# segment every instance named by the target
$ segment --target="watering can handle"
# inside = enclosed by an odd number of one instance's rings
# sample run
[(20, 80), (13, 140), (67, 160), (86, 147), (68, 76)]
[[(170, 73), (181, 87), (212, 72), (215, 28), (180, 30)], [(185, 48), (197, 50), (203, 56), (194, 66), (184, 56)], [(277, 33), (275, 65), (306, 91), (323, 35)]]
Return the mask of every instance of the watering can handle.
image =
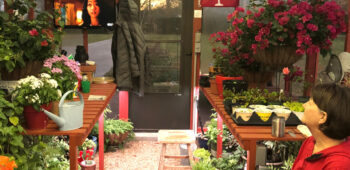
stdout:
[(60, 106), (63, 104), (65, 99), (70, 93), (75, 92), (79, 95), (80, 101), (81, 104), (84, 105), (83, 97), (80, 92), (71, 90), (69, 91), (68, 91), (64, 94), (60, 100), (59, 105)]

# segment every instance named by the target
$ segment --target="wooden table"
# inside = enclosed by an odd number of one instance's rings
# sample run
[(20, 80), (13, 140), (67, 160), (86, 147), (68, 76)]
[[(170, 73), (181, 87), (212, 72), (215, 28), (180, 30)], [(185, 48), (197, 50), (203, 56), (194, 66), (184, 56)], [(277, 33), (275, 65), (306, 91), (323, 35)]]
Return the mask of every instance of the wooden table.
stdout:
[[(235, 138), (243, 149), (247, 151), (247, 166), (248, 170), (255, 170), (256, 156), (256, 142), (260, 140), (272, 140), (287, 141), (291, 141), (304, 140), (305, 138), (296, 128), (295, 126), (286, 126), (285, 131), (285, 135), (281, 138), (273, 137), (271, 134), (271, 126), (240, 126), (236, 125), (228, 113), (225, 111), (223, 101), (218, 95), (213, 94), (209, 88), (201, 88), (201, 89), (204, 94), (213, 107), (217, 110), (216, 111), (223, 120), (226, 125), (231, 133), (233, 134)], [(286, 132), (291, 131), (295, 133), (295, 137), (293, 137)]]
[[(104, 149), (103, 116), (103, 112), (105, 108), (114, 94), (116, 90), (116, 84), (92, 84), (90, 89), (90, 93), (82, 93), (84, 98), (84, 102), (83, 125), (81, 128), (75, 130), (63, 131), (59, 131), (57, 125), (51, 120), (49, 120), (47, 128), (43, 130), (26, 130), (26, 135), (52, 135), (54, 136), (65, 135), (69, 136), (69, 147), (70, 169), (73, 170), (77, 170), (78, 168), (77, 160), (78, 156), (77, 149), (78, 146), (82, 145), (86, 138), (89, 134), (92, 129), (99, 119), (99, 169), (103, 170), (104, 161), (103, 157), (104, 153), (103, 154)], [(100, 101), (88, 101), (88, 95), (102, 95), (106, 96), (106, 100)], [(79, 100), (78, 98), (74, 100)]]

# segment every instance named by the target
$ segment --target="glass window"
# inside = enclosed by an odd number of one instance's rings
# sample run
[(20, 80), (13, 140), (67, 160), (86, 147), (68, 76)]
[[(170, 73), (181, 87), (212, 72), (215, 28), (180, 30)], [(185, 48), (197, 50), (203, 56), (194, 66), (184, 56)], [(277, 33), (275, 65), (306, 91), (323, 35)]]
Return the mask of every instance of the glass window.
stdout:
[(181, 26), (182, 4), (181, 0), (141, 0), (140, 6), (141, 12), (141, 23), (145, 36), (149, 54), (151, 78), (151, 86), (146, 89), (146, 92), (151, 93), (179, 93), (180, 89), (180, 67), (181, 45)]

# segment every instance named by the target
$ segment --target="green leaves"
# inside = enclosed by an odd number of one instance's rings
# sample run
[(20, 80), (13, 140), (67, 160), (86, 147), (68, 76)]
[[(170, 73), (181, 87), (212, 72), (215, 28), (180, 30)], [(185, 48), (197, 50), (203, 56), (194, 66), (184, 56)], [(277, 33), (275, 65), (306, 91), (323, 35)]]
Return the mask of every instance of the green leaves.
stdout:
[(18, 126), (19, 119), (16, 115), (15, 117), (10, 117), (9, 119), (12, 124), (16, 126), (17, 124)]

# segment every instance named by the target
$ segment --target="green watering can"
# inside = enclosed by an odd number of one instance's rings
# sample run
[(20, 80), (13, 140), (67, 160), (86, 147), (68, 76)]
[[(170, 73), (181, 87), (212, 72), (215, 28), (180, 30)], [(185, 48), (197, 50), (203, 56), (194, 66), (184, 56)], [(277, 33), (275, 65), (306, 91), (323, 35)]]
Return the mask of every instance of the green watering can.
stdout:
[[(60, 100), (59, 105), (59, 116), (56, 115), (44, 109), (42, 109), (47, 116), (51, 119), (59, 126), (59, 130), (63, 131), (70, 130), (78, 129), (78, 128), (82, 127), (83, 123), (83, 115), (84, 103), (82, 95), (77, 91), (70, 90), (64, 94)], [(80, 99), (80, 101), (66, 102), (64, 102), (65, 98), (72, 92), (74, 92), (78, 94)]]

